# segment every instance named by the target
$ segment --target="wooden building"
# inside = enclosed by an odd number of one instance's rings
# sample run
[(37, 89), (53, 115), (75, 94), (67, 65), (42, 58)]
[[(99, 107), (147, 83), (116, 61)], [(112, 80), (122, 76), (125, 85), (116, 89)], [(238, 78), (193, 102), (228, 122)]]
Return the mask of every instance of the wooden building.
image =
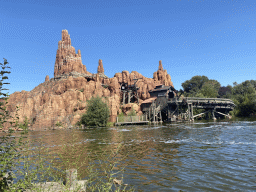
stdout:
[(171, 86), (159, 85), (155, 87), (156, 88), (150, 91), (149, 92), (151, 97), (159, 97), (174, 98), (176, 95), (176, 89), (175, 89)]

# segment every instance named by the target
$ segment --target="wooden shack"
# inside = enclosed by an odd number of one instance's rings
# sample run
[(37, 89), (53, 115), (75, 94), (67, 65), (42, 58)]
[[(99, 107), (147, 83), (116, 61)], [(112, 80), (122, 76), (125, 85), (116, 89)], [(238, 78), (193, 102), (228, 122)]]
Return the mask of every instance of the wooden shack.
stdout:
[(151, 97), (163, 97), (174, 98), (176, 95), (175, 91), (177, 91), (171, 86), (159, 85), (155, 87), (156, 88), (150, 91), (149, 92)]
[(153, 101), (154, 101), (158, 98), (156, 97), (151, 97), (151, 98), (144, 100), (141, 104), (141, 109), (144, 114), (146, 111), (149, 111), (149, 109)]
[(146, 100), (144, 100), (141, 104), (141, 109), (144, 114), (147, 111), (149, 111), (149, 109), (153, 102), (158, 98), (159, 102), (161, 100), (160, 97), (164, 99), (164, 100), (168, 98), (174, 98), (176, 95), (176, 91), (172, 86), (158, 85), (153, 90), (149, 91), (150, 95), (150, 98)]

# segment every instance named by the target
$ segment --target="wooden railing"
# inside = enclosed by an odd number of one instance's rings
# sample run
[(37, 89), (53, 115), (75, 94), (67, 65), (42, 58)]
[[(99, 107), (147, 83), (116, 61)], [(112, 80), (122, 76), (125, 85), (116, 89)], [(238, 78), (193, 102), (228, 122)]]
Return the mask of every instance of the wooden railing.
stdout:
[(143, 116), (129, 116), (117, 117), (117, 123), (120, 122), (135, 122), (148, 121), (146, 116), (142, 115)]
[(203, 102), (207, 103), (205, 102), (216, 103), (229, 103), (234, 104), (234, 103), (231, 99), (219, 98), (207, 98), (191, 97), (184, 97), (182, 98), (178, 98), (180, 99), (176, 98), (168, 99), (168, 102), (182, 102), (184, 100), (187, 102), (191, 102), (189, 103), (196, 102)]

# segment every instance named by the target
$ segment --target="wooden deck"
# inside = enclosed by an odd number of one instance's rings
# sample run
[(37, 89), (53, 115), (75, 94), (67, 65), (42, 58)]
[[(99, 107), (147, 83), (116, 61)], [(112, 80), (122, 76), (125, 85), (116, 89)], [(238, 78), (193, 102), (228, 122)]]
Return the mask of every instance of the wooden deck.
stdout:
[(118, 118), (117, 116), (117, 120), (115, 124), (115, 125), (119, 126), (117, 125), (124, 125), (139, 124), (147, 124), (149, 123), (148, 119), (144, 116), (122, 116), (124, 117), (120, 117)]

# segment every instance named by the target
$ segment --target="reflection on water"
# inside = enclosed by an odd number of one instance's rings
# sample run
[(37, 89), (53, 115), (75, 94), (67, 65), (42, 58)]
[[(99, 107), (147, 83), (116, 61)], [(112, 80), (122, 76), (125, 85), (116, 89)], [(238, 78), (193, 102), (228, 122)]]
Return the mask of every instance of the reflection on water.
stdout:
[[(122, 144), (117, 157), (122, 161), (116, 166), (116, 170), (120, 169), (122, 166), (126, 166), (124, 173), (124, 182), (135, 187), (136, 191), (244, 191), (256, 191), (256, 185), (255, 173), (256, 165), (255, 156), (256, 146), (256, 122), (246, 121), (241, 121), (237, 122), (201, 122), (186, 124), (172, 124), (164, 126), (132, 126), (108, 128), (101, 128), (81, 130), (66, 130), (42, 131), (29, 132), (29, 139), (34, 141), (35, 146), (40, 144), (36, 143), (41, 139), (46, 146), (50, 147), (51, 153), (59, 152), (70, 161), (78, 161), (86, 167), (86, 157), (91, 151), (100, 154), (105, 150), (107, 155), (113, 150), (117, 149), (118, 145)], [(61, 149), (68, 143), (72, 144), (71, 139), (77, 138), (66, 152)], [(82, 173), (81, 178), (86, 178), (86, 174)], [(60, 163), (56, 158), (55, 163)]]

